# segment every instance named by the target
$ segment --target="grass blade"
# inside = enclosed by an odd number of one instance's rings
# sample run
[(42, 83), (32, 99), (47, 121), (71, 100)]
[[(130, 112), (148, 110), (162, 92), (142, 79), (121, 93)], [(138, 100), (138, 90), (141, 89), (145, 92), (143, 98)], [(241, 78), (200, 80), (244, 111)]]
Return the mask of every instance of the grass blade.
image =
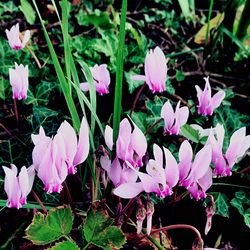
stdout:
[(116, 59), (117, 64), (116, 75), (116, 82), (115, 91), (114, 106), (113, 127), (113, 141), (116, 142), (118, 135), (121, 116), (122, 104), (122, 91), (123, 71), (124, 48), (125, 40), (125, 28), (126, 20), (127, 4), (127, 0), (123, 0), (122, 2), (121, 19), (120, 23), (119, 40), (117, 56), (117, 61)]
[[(64, 55), (66, 71), (66, 77), (69, 81), (71, 79), (71, 75), (70, 66), (71, 65), (70, 60), (71, 51), (70, 50), (69, 40), (68, 23), (68, 12), (69, 14), (68, 5), (68, 1), (66, 0), (62, 0), (62, 31), (63, 35), (64, 51)], [(71, 85), (70, 83), (68, 84), (70, 93), (71, 93)]]
[(210, 26), (210, 22), (213, 8), (214, 0), (211, 0), (210, 3), (208, 17), (207, 27), (206, 31), (205, 44), (206, 46), (208, 43), (209, 38)]
[[(79, 61), (80, 66), (81, 65), (83, 73), (84, 73), (87, 83), (88, 81), (89, 87), (90, 97), (90, 101), (92, 108), (93, 111), (96, 115), (96, 91), (93, 77), (91, 72), (88, 66), (85, 62), (81, 61)], [(95, 126), (95, 119), (91, 111), (91, 128), (92, 134), (94, 134)]]
[(73, 125), (77, 132), (79, 131), (80, 125), (80, 121), (71, 93), (69, 84), (67, 82), (62, 69), (61, 67), (55, 51), (46, 29), (39, 11), (35, 0), (32, 0), (36, 10), (41, 23), (42, 27), (45, 37), (53, 62), (58, 79), (65, 98), (72, 118)]

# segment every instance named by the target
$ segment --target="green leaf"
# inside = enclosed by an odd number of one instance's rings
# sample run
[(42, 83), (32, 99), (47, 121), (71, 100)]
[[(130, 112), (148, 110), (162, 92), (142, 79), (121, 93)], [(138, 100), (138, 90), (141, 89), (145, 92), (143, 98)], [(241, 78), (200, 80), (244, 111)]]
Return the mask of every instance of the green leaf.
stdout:
[(5, 100), (5, 91), (6, 81), (5, 80), (1, 75), (0, 80), (0, 99)]
[(185, 74), (184, 76), (183, 71), (179, 70), (176, 70), (176, 75), (175, 76), (177, 81), (183, 81), (185, 78)]
[(26, 230), (26, 238), (30, 240), (36, 245), (44, 245), (52, 242), (66, 235), (71, 231), (73, 223), (73, 217), (71, 209), (69, 206), (63, 206), (52, 209), (48, 212), (47, 216), (39, 212), (35, 213), (34, 217), (32, 222)]
[(145, 133), (147, 129), (146, 122), (147, 114), (142, 112), (133, 112), (131, 117), (132, 119), (142, 132)]
[(243, 216), (244, 216), (244, 221), (247, 227), (248, 226), (250, 229), (250, 208), (248, 208), (245, 212)]
[(113, 141), (116, 142), (119, 132), (120, 121), (121, 117), (122, 107), (122, 93), (123, 73), (124, 60), (125, 30), (126, 19), (127, 7), (127, 0), (122, 0), (121, 19), (120, 24), (119, 37), (118, 50), (116, 60), (116, 80), (115, 91), (114, 102), (113, 123)]
[(136, 81), (131, 78), (134, 74), (135, 76), (135, 72), (134, 71), (130, 71), (128, 72), (124, 72), (124, 74), (126, 81), (128, 84), (128, 89), (130, 94), (132, 94), (134, 91), (136, 89), (144, 83), (144, 81)]
[(64, 241), (62, 242), (56, 243), (55, 246), (54, 246), (50, 248), (47, 249), (49, 250), (80, 250), (80, 249), (75, 242), (69, 241)]
[(172, 84), (171, 83), (170, 78), (167, 78), (166, 85), (166, 91), (171, 94), (175, 94), (175, 90)]
[(211, 193), (214, 197), (216, 208), (215, 214), (220, 215), (224, 217), (230, 218), (229, 217), (229, 208), (228, 199), (226, 195), (222, 193), (218, 192), (215, 192)]
[(34, 24), (35, 22), (36, 17), (36, 13), (30, 3), (26, 0), (22, 0), (20, 1), (21, 5), (19, 7), (20, 9), (23, 13), (26, 19), (29, 24)]
[[(148, 126), (150, 126), (155, 123), (159, 121), (161, 118), (161, 110), (163, 105), (166, 101), (166, 99), (165, 97), (161, 97), (155, 96), (154, 100), (151, 100), (147, 99), (146, 102), (145, 102), (148, 113), (148, 115), (146, 119)], [(165, 123), (162, 122), (164, 121), (160, 122), (155, 126), (154, 127), (151, 131), (153, 133), (160, 127)]]
[(88, 211), (86, 221), (84, 227), (84, 234), (86, 241), (104, 249), (110, 250), (116, 248), (120, 249), (126, 241), (125, 237), (122, 232), (118, 227), (112, 225), (114, 222), (114, 220), (110, 218), (104, 206), (104, 204), (97, 201), (93, 203)]
[(76, 15), (77, 20), (79, 25), (86, 26), (91, 25), (95, 25), (93, 26), (103, 28), (105, 29), (114, 27), (114, 25), (111, 21), (109, 15), (109, 13), (104, 11), (100, 11), (99, 9), (95, 9), (93, 12), (89, 13), (83, 12), (85, 11), (81, 9)]
[(188, 139), (189, 139), (194, 142), (197, 143), (199, 143), (199, 134), (197, 130), (193, 129), (190, 125), (186, 124), (182, 126), (181, 129), (181, 134)]

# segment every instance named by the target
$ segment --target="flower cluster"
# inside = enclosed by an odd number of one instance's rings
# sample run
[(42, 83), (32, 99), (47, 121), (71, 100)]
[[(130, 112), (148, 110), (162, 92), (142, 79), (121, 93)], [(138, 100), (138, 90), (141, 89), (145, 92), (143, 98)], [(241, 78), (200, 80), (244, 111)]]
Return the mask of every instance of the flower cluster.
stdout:
[[(28, 66), (24, 66), (23, 64), (17, 65), (19, 64), (15, 63), (15, 69), (9, 69), (9, 77), (10, 83), (12, 87), (13, 97), (13, 99), (19, 99), (17, 100), (25, 99), (27, 98), (28, 84)], [(8, 40), (10, 47), (15, 50), (19, 50), (23, 49), (30, 38), (30, 31), (28, 30), (26, 31), (21, 42), (20, 36), (19, 25), (17, 22), (17, 24), (13, 26), (10, 30), (5, 30)]]
[(8, 207), (14, 207), (19, 209), (22, 205), (26, 204), (26, 196), (30, 193), (33, 183), (35, 175), (35, 169), (38, 176), (44, 184), (45, 188), (44, 188), (47, 193), (56, 192), (60, 192), (62, 188), (62, 183), (66, 180), (67, 175), (76, 173), (76, 166), (84, 162), (89, 154), (89, 131), (86, 119), (83, 117), (81, 124), (78, 141), (75, 132), (71, 125), (66, 121), (63, 122), (59, 128), (56, 135), (51, 138), (45, 135), (44, 129), (40, 126), (39, 134), (31, 136), (35, 146), (32, 153), (33, 163), (29, 168), (23, 167), (22, 168), (18, 176), (17, 175), (17, 169), (15, 165), (11, 164), (11, 168), (3, 167), (5, 174), (5, 190), (8, 196), (8, 200), (7, 203)]
[(59, 128), (56, 135), (52, 138), (46, 136), (44, 131), (42, 127), (41, 127), (38, 135), (32, 135), (32, 139), (35, 146), (32, 153), (33, 163), (37, 172), (39, 178), (41, 179), (45, 186), (45, 190), (47, 193), (56, 192), (60, 192), (62, 188), (62, 184), (66, 178), (68, 174), (72, 174), (76, 173), (76, 166), (82, 163), (87, 158), (89, 151), (89, 136), (88, 125), (84, 117), (81, 123), (79, 136), (79, 140), (77, 142), (77, 136), (72, 126), (66, 121), (63, 122)]

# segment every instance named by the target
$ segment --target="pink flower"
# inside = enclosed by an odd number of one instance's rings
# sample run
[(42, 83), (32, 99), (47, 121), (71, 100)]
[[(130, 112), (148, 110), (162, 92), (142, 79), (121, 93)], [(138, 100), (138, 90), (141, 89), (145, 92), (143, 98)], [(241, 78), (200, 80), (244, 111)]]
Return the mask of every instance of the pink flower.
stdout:
[(183, 186), (187, 188), (191, 195), (193, 197), (198, 200), (207, 197), (205, 193), (212, 184), (212, 171), (210, 167), (212, 152), (211, 146), (209, 145), (204, 146), (196, 155), (193, 161), (193, 152), (190, 144), (186, 139), (181, 145), (179, 151), (179, 165), (178, 163), (179, 171), (179, 178), (180, 178), (179, 182), (180, 186)]
[(102, 168), (106, 171), (109, 178), (111, 180), (115, 187), (120, 185), (121, 184), (129, 182), (136, 182), (136, 181), (138, 178), (138, 176), (134, 170), (127, 166), (126, 162), (124, 162), (121, 166), (120, 160), (116, 157), (111, 164), (111, 160), (106, 156), (102, 156), (100, 159), (100, 161)]
[[(106, 64), (102, 64), (98, 66), (97, 63), (95, 66), (90, 68), (94, 81), (96, 90), (100, 95), (107, 94), (109, 93), (110, 77), (110, 75)], [(87, 82), (85, 82), (80, 84), (80, 88), (84, 91), (89, 91), (89, 83)]]
[(166, 133), (172, 134), (176, 135), (179, 134), (181, 126), (183, 126), (187, 122), (189, 114), (189, 111), (187, 107), (181, 107), (180, 109), (180, 100), (177, 104), (175, 112), (174, 111), (169, 101), (167, 101), (163, 106), (161, 110), (161, 116), (164, 120), (165, 124), (165, 129), (164, 129)]
[[(132, 198), (136, 196), (143, 191), (147, 193), (153, 192), (158, 196), (162, 198), (172, 194), (172, 188), (178, 183), (179, 177), (179, 172), (177, 163), (175, 159), (169, 150), (163, 147), (163, 152), (160, 147), (154, 144), (154, 155), (155, 159), (150, 159), (146, 167), (147, 173), (142, 173), (137, 170), (127, 161), (128, 166), (136, 172), (141, 182), (129, 183), (125, 183), (115, 188), (114, 193), (116, 195), (127, 199)], [(164, 164), (164, 159), (165, 161), (165, 167)]]
[(13, 97), (13, 99), (19, 99), (17, 100), (25, 99), (27, 98), (28, 84), (28, 66), (25, 66), (21, 64), (19, 66), (16, 62), (15, 64), (15, 69), (9, 69), (9, 77), (10, 83), (12, 87)]
[(32, 135), (32, 139), (35, 146), (32, 153), (33, 163), (38, 173), (38, 177), (42, 180), (45, 186), (45, 190), (49, 193), (54, 192), (60, 192), (62, 188), (62, 184), (66, 178), (68, 174), (74, 174), (76, 171), (76, 166), (80, 164), (85, 161), (88, 155), (89, 151), (89, 132), (87, 122), (83, 116), (80, 129), (79, 139), (77, 142), (77, 137), (75, 132), (69, 123), (65, 121), (63, 122), (58, 130), (56, 135), (52, 138), (46, 136), (44, 131), (42, 127), (40, 129), (38, 135)]
[[(242, 158), (250, 146), (250, 135), (246, 136), (246, 127), (241, 128), (234, 132), (231, 137), (229, 146), (225, 154), (223, 152), (223, 147), (224, 137), (225, 131), (223, 125), (218, 124), (214, 129), (215, 130), (211, 130), (208, 138), (207, 143), (212, 146), (212, 161), (214, 165), (214, 174), (220, 176), (226, 176), (231, 175), (232, 168), (237, 161)], [(216, 139), (215, 137), (216, 134)]]
[(212, 98), (211, 93), (211, 87), (209, 81), (209, 77), (204, 77), (206, 83), (203, 92), (197, 84), (195, 87), (197, 92), (198, 102), (199, 100), (198, 109), (198, 114), (211, 116), (212, 115), (214, 110), (219, 107), (222, 101), (225, 97), (225, 92), (222, 90), (218, 91)]
[(20, 37), (19, 26), (18, 22), (16, 25), (12, 26), (10, 30), (5, 30), (8, 40), (10, 47), (15, 50), (19, 50), (23, 48), (24, 48), (30, 37), (30, 32), (29, 30), (25, 31), (24, 37), (23, 38), (21, 42)]
[(144, 71), (145, 69), (145, 75), (138, 75), (132, 76), (132, 80), (146, 81), (146, 83), (149, 87), (149, 88), (153, 93), (165, 91), (165, 87), (167, 75), (167, 70), (166, 59), (164, 54), (162, 50), (158, 47), (157, 47), (153, 50), (151, 49), (147, 54), (145, 60)]
[[(131, 123), (133, 124), (133, 129), (128, 119), (127, 120), (126, 118), (121, 121), (120, 125), (118, 138), (116, 144), (116, 153), (118, 158), (124, 161), (128, 161), (135, 167), (139, 167), (143, 166), (142, 159), (146, 152), (147, 148), (147, 142), (145, 137), (141, 130), (139, 129), (135, 123)], [(111, 151), (113, 148), (113, 130), (110, 126), (106, 126), (105, 131), (105, 136), (104, 134), (106, 144)]]
[(18, 176), (17, 173), (17, 169), (15, 165), (11, 163), (11, 168), (6, 168), (8, 167), (3, 166), (3, 169), (5, 173), (4, 188), (8, 196), (7, 205), (9, 207), (14, 207), (18, 209), (22, 207), (23, 205), (27, 203), (26, 200), (27, 195), (29, 194), (32, 188), (33, 183), (35, 175), (34, 166), (30, 166), (27, 170), (27, 168), (23, 166)]

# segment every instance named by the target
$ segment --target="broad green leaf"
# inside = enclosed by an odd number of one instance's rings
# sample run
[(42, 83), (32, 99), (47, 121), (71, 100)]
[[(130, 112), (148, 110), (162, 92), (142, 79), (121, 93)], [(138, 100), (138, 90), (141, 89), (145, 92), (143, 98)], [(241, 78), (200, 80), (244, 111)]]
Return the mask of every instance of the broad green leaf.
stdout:
[(197, 130), (193, 129), (190, 125), (186, 124), (182, 126), (181, 129), (181, 134), (188, 139), (189, 139), (194, 142), (197, 143), (199, 143), (199, 134)]
[[(250, 227), (250, 210), (249, 206), (250, 204), (250, 200), (247, 196), (245, 192), (241, 191), (235, 193), (235, 198), (233, 198), (230, 202), (231, 205), (237, 209), (239, 213), (243, 216), (245, 224), (249, 227)], [(248, 207), (245, 211), (245, 206), (246, 208), (248, 205)]]
[(75, 242), (69, 241), (64, 241), (62, 242), (56, 243), (55, 246), (54, 246), (50, 248), (47, 249), (49, 250), (80, 250), (80, 249)]
[(115, 226), (113, 226), (114, 220), (110, 218), (105, 208), (105, 204), (101, 203), (97, 201), (93, 203), (88, 211), (86, 221), (84, 227), (84, 234), (86, 241), (104, 249), (110, 250), (116, 248), (120, 249), (125, 242), (126, 242), (125, 237), (120, 229)]
[(231, 205), (236, 208), (241, 215), (244, 215), (244, 209), (242, 204), (240, 200), (236, 198), (233, 198), (230, 202)]
[(218, 192), (214, 192), (212, 193), (211, 193), (214, 197), (216, 208), (215, 214), (220, 215), (224, 217), (230, 218), (229, 217), (229, 204), (227, 196), (225, 194)]
[(147, 129), (146, 122), (147, 114), (142, 112), (133, 112), (131, 117), (132, 119), (142, 132), (145, 133)]
[(34, 24), (35, 22), (36, 17), (36, 13), (31, 5), (28, 1), (29, 0), (22, 0), (20, 1), (21, 5), (19, 7), (20, 9), (23, 13), (26, 19), (29, 24)]
[(35, 213), (34, 217), (32, 222), (26, 230), (26, 238), (30, 240), (36, 245), (44, 245), (54, 241), (69, 233), (71, 231), (73, 223), (73, 217), (71, 209), (69, 206), (61, 206), (63, 207), (58, 207), (50, 210), (46, 216), (39, 212)]

